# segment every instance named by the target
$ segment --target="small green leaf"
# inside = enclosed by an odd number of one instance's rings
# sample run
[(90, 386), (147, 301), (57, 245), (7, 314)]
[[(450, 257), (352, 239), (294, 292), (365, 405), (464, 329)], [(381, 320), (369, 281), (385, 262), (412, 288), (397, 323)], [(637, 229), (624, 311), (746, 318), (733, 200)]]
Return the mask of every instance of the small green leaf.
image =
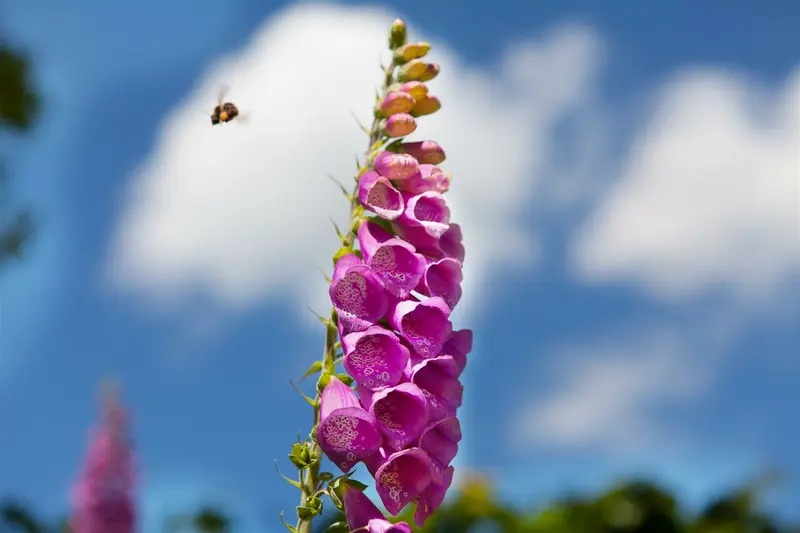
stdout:
[(364, 484), (356, 480), (348, 478), (347, 483), (350, 486), (359, 490), (363, 492), (363, 491), (367, 489), (367, 485)]
[(299, 380), (303, 380), (315, 374), (320, 372), (322, 368), (322, 362), (318, 360), (313, 363), (306, 372)]
[(348, 200), (352, 200), (352, 197), (350, 193), (342, 183), (333, 176), (333, 175), (330, 174), (328, 175), (331, 180), (338, 185), (341, 191)]
[(323, 510), (323, 505), (322, 500), (315, 496), (312, 496), (306, 499), (305, 505), (296, 507), (298, 516), (301, 520), (309, 520), (321, 514)]
[(336, 377), (346, 385), (350, 386), (354, 383), (354, 379), (350, 376), (346, 374), (340, 373), (335, 375), (337, 376)]
[(320, 394), (328, 384), (330, 382), (331, 374), (324, 373), (320, 377), (317, 383), (317, 389)]
[(336, 233), (340, 240), (340, 241), (343, 240), (343, 236), (341, 231), (336, 222), (331, 218), (330, 217), (330, 221), (334, 227)]
[(343, 503), (336, 491), (329, 486), (326, 492), (330, 498), (332, 502), (338, 510), (343, 511), (344, 507)]
[(315, 311), (309, 306), (306, 308), (313, 314), (314, 314), (317, 319), (322, 323), (327, 326), (329, 325), (330, 321), (326, 318)]
[[(274, 464), (276, 473), (285, 480), (285, 481), (299, 489), (303, 489), (302, 488), (301, 484), (297, 481), (290, 478), (289, 478), (280, 472), (277, 462), (275, 459)], [(290, 460), (292, 458), (291, 454), (290, 456)]]
[(318, 479), (322, 482), (326, 482), (331, 480), (335, 477), (332, 473), (328, 472), (323, 472), (319, 474)]
[(309, 397), (304, 393), (303, 393), (297, 385), (291, 380), (289, 380), (294, 389), (313, 407), (316, 409), (317, 405), (316, 401)]
[(287, 523), (284, 518), (283, 516), (283, 512), (281, 512), (279, 516), (284, 526), (292, 533), (297, 533), (297, 529), (293, 526)]

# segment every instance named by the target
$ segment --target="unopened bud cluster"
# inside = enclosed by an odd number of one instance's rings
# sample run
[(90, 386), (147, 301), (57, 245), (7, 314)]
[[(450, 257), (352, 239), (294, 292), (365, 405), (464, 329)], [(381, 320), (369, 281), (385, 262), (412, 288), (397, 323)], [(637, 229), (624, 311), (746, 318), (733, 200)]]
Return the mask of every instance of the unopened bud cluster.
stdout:
[[(445, 195), (451, 186), (451, 175), (440, 167), (446, 157), (444, 149), (433, 140), (404, 143), (401, 138), (415, 131), (418, 118), (437, 112), (442, 105), (425, 84), (439, 73), (439, 65), (424, 62), (431, 45), (424, 43), (406, 43), (406, 25), (399, 19), (392, 24), (389, 41), (394, 56), (390, 81), (375, 110), (379, 134), (369, 165), (361, 171), (355, 196), (358, 202), (351, 236), (343, 237), (343, 247), (336, 256), (330, 290), (345, 370), (355, 380), (355, 390), (333, 375), (321, 392), (320, 415), (315, 437), (323, 452), (345, 473), (362, 461), (376, 481), (376, 490), (389, 513), (396, 515), (412, 501), (417, 504), (414, 520), (420, 527), (442, 502), (454, 476), (451, 464), (457, 453), (462, 431), (456, 414), (462, 400), (463, 388), (459, 380), (472, 345), (472, 331), (464, 329), (455, 332), (449, 316), (461, 298), (462, 266), (465, 256), (459, 224), (452, 223)], [(387, 524), (367, 498), (351, 488), (342, 496), (350, 530), (383, 531)], [(395, 524), (396, 531), (411, 531), (407, 524)]]

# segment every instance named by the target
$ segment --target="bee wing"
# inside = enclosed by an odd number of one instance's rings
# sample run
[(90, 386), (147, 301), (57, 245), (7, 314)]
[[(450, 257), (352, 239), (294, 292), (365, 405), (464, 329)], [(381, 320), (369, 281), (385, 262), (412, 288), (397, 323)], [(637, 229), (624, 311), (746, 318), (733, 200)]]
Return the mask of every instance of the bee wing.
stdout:
[(250, 124), (252, 120), (252, 112), (249, 112), (249, 111), (244, 113), (240, 112), (237, 117), (236, 120), (242, 123), (243, 124)]
[(218, 101), (220, 105), (222, 104), (225, 97), (228, 93), (230, 90), (230, 86), (224, 84), (222, 85), (221, 85), (218, 91)]

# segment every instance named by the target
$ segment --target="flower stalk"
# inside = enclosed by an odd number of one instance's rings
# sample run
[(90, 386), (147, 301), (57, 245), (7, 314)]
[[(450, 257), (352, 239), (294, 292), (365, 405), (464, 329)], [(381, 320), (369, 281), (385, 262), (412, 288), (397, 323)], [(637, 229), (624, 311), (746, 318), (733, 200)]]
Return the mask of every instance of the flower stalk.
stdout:
[[(428, 43), (407, 43), (405, 22), (396, 19), (388, 33), (392, 59), (385, 69), (370, 129), (365, 161), (357, 161), (358, 172), (352, 189), (339, 185), (351, 206), (346, 232), (334, 225), (341, 246), (333, 255), (333, 273), (328, 279), (332, 308), (328, 317), (319, 317), (326, 329), (323, 355), (303, 376), (318, 375), (315, 398), (303, 396), (314, 408), (314, 425), (309, 438), (293, 445), (289, 458), (298, 470), (298, 481), (283, 477), (301, 492), (296, 525), (283, 524), (293, 533), (311, 533), (313, 519), (321, 514), (325, 494), (345, 515), (348, 523), (336, 525), (350, 530), (377, 533), (411, 533), (407, 522), (392, 524), (362, 492), (367, 487), (350, 477), (356, 464), (363, 463), (373, 479), (381, 503), (394, 516), (411, 503), (416, 504), (415, 523), (420, 527), (441, 504), (451, 484), (461, 431), (457, 413), (464, 389), (459, 379), (472, 346), (471, 330), (454, 331), (450, 315), (460, 299), (464, 253), (460, 226), (450, 221), (450, 210), (444, 195), (451, 185), (451, 175), (437, 166), (447, 159), (443, 148), (432, 140), (404, 143), (404, 137), (416, 131), (419, 118), (438, 112), (442, 104), (424, 82), (439, 74), (439, 65), (423, 61), (431, 47)], [(344, 475), (320, 471), (325, 455)], [(339, 363), (347, 373), (336, 373)]]

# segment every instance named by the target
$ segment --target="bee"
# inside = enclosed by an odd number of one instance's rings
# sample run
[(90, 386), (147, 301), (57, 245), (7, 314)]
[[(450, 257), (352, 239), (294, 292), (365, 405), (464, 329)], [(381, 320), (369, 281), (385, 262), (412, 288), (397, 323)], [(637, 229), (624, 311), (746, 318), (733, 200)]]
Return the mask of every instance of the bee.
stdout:
[(224, 102), (225, 96), (229, 88), (224, 86), (220, 91), (218, 98), (218, 104), (214, 109), (211, 115), (211, 120), (212, 126), (222, 123), (229, 122), (238, 116), (239, 116), (239, 110), (232, 102)]

